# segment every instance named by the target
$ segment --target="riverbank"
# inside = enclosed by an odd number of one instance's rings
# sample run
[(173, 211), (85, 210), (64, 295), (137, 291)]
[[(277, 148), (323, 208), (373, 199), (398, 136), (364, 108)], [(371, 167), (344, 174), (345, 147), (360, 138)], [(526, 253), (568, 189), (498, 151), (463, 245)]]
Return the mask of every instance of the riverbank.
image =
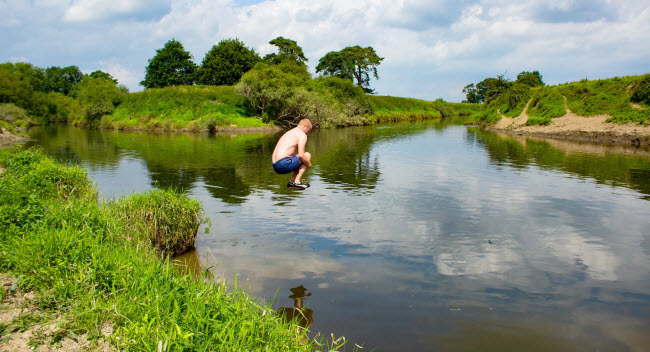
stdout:
[(566, 107), (567, 112), (564, 116), (553, 118), (548, 125), (527, 125), (528, 117), (528, 105), (519, 116), (513, 118), (502, 115), (500, 120), (494, 124), (485, 126), (487, 130), (518, 135), (597, 142), (602, 143), (625, 144), (641, 147), (650, 147), (650, 125), (642, 125), (638, 123), (620, 123), (608, 122), (612, 117), (605, 114), (587, 117), (577, 115)]
[(18, 134), (14, 134), (4, 128), (0, 128), (0, 147), (5, 147), (26, 139), (28, 138), (26, 137)]
[(0, 244), (1, 301), (0, 342), (13, 350), (50, 349), (64, 348), (66, 341), (75, 340), (84, 349), (106, 350), (106, 340), (112, 350), (168, 351), (173, 350), (239, 350), (310, 351), (315, 349), (303, 328), (283, 323), (268, 306), (262, 305), (239, 288), (205, 277), (199, 278), (167, 257), (188, 250), (204, 220), (200, 203), (179, 192), (158, 190), (100, 203), (94, 186), (80, 167), (60, 165), (37, 150), (0, 151)]

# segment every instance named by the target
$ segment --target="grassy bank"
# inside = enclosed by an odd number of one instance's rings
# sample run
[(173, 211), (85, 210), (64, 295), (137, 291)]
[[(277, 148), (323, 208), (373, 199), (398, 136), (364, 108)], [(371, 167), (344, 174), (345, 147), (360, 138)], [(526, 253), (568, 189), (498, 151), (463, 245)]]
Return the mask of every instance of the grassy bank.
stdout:
[(232, 86), (178, 86), (147, 90), (142, 92), (127, 94), (112, 115), (107, 115), (102, 118), (100, 125), (105, 128), (126, 129), (164, 130), (210, 131), (222, 127), (261, 127), (266, 126), (261, 120), (253, 116), (245, 99), (236, 93)]
[(528, 117), (527, 125), (546, 125), (551, 123), (553, 118), (566, 115), (567, 109), (580, 116), (610, 115), (608, 122), (650, 124), (650, 75), (630, 76), (599, 80), (584, 80), (552, 86), (544, 86), (531, 88), (523, 84), (515, 83), (495, 99), (483, 104), (482, 109), (473, 116), (478, 122), (489, 124), (494, 123), (499, 120), (502, 116), (515, 117), (520, 115), (528, 103), (527, 113)]
[[(33, 343), (56, 344), (66, 337), (84, 336), (91, 340), (107, 339), (114, 348), (137, 351), (196, 351), (223, 350), (298, 351), (315, 349), (300, 328), (282, 323), (268, 307), (261, 306), (237, 288), (229, 288), (223, 283), (201, 280), (166, 259), (167, 255), (187, 249), (203, 220), (200, 204), (174, 191), (154, 191), (109, 202), (98, 202), (96, 191), (82, 168), (58, 164), (37, 150), (0, 152), (0, 272), (15, 277), (13, 294), (3, 291), (3, 300), (19, 291), (35, 293), (34, 308), (40, 313), (29, 318), (22, 314), (11, 321), (0, 323), (0, 338), (4, 341), (27, 325), (53, 321), (55, 325), (53, 334)], [(102, 330), (109, 325), (113, 332), (110, 336), (102, 336)]]

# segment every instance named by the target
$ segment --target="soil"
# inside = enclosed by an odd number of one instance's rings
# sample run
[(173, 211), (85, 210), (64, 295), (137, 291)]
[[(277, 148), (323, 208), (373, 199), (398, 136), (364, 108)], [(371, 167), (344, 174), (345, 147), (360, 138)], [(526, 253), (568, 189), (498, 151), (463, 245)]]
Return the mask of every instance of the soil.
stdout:
[(0, 130), (0, 147), (4, 147), (18, 142), (27, 138), (22, 136), (13, 134), (4, 128), (3, 128), (1, 129)]
[(565, 139), (606, 143), (625, 144), (637, 147), (650, 147), (650, 125), (641, 125), (637, 123), (630, 123), (625, 124), (605, 122), (610, 116), (602, 115), (587, 117), (579, 116), (567, 109), (567, 114), (561, 117), (553, 118), (551, 124), (544, 126), (540, 125), (526, 126), (527, 116), (527, 106), (519, 117), (511, 118), (503, 116), (498, 122), (485, 128), (489, 130), (518, 135)]
[[(0, 302), (0, 352), (64, 351), (89, 351), (108, 352), (112, 351), (108, 342), (101, 338), (96, 341), (89, 341), (86, 334), (74, 336), (66, 333), (61, 339), (57, 337), (66, 332), (62, 327), (66, 321), (64, 316), (43, 312), (33, 304), (36, 297), (34, 292), (22, 292), (19, 288), (11, 293), (11, 288), (16, 279), (0, 273), (0, 289), (6, 293), (6, 298)], [(110, 335), (113, 331), (110, 325), (101, 330), (104, 336)]]

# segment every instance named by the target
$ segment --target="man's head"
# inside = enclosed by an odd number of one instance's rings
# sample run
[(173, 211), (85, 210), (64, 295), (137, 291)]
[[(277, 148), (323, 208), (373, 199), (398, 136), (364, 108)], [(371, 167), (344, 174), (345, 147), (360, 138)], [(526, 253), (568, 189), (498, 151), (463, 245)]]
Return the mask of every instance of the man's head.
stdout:
[(298, 126), (303, 132), (308, 133), (312, 128), (313, 127), (311, 121), (308, 119), (302, 119), (301, 121), (300, 119)]

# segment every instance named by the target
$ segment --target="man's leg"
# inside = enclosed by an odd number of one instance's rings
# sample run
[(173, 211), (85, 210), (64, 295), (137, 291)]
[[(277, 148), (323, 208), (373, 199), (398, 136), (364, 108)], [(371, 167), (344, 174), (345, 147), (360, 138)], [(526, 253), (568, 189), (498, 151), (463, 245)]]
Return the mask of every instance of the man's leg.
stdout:
[[(294, 171), (294, 173), (292, 177), (291, 182), (296, 183), (300, 183), (302, 177), (304, 173), (307, 169), (307, 166), (301, 162), (298, 170)], [(311, 155), (309, 152), (305, 152), (305, 157), (309, 162), (311, 159)]]

